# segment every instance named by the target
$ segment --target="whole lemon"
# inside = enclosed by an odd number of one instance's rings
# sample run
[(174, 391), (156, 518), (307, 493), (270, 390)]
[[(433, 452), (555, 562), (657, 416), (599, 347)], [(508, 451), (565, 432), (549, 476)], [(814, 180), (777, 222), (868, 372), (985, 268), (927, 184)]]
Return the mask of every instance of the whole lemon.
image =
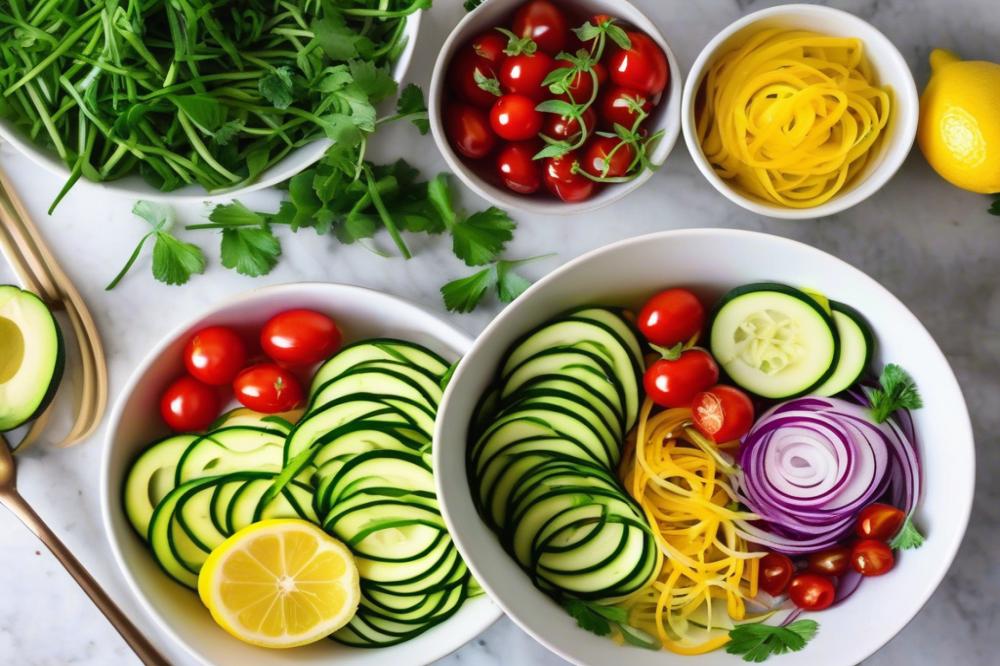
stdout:
[(983, 61), (963, 61), (951, 51), (936, 49), (930, 54), (931, 76), (920, 100), (920, 116), (917, 139), (924, 156), (937, 173), (955, 186), (974, 192), (986, 194), (1000, 192), (1000, 64)]

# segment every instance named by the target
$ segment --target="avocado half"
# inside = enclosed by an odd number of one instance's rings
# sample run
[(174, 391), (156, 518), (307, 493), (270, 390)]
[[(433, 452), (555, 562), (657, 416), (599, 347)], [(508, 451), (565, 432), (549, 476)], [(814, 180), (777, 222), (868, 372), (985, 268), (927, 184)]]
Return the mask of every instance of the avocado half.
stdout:
[(0, 285), (0, 432), (9, 431), (39, 416), (54, 396), (62, 377), (64, 364), (64, 345), (59, 327), (48, 307), (35, 295), (14, 286)]

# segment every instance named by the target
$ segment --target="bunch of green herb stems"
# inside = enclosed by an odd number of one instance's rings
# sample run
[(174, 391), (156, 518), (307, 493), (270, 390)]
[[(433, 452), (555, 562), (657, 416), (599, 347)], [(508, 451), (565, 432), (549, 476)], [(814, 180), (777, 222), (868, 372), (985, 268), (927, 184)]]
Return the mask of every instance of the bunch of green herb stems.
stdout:
[[(0, 114), (33, 142), (52, 150), (71, 169), (70, 177), (52, 205), (53, 209), (80, 176), (93, 181), (109, 181), (137, 173), (164, 192), (197, 182), (209, 192), (241, 187), (294, 151), (323, 135), (323, 114), (342, 110), (343, 99), (324, 94), (316, 86), (331, 67), (357, 57), (385, 69), (403, 50), (406, 16), (430, 4), (423, 0), (46, 0), (0, 0)], [(270, 78), (287, 84), (288, 99), (276, 102), (263, 85)]]

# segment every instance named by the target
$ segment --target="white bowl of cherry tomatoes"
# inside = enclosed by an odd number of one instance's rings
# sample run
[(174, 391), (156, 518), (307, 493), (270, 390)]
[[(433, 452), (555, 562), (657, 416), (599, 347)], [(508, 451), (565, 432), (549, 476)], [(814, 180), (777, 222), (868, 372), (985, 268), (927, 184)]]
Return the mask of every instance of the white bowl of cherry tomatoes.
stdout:
[(434, 139), (452, 170), (473, 190), (498, 206), (545, 214), (573, 214), (607, 205), (639, 187), (665, 162), (680, 133), (681, 74), (673, 53), (654, 24), (626, 0), (491, 0), (467, 15), (449, 35), (435, 64), (429, 95), (429, 116)]

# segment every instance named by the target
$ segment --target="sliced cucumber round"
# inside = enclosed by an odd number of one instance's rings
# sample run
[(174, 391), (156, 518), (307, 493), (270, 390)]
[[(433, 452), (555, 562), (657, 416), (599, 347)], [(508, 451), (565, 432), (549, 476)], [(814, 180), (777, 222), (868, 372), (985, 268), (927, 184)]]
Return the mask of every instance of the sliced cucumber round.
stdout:
[(840, 341), (840, 355), (836, 368), (824, 383), (811, 392), (823, 396), (833, 396), (847, 389), (858, 381), (869, 367), (875, 346), (875, 339), (869, 326), (861, 313), (849, 306), (839, 302), (831, 301), (832, 316), (835, 323)]
[(721, 367), (734, 383), (750, 392), (765, 398), (782, 399), (807, 394), (828, 379), (836, 367), (840, 354), (840, 342), (835, 321), (814, 298), (802, 291), (786, 285), (771, 283), (756, 283), (733, 289), (720, 300), (712, 315), (709, 340), (711, 352)]

